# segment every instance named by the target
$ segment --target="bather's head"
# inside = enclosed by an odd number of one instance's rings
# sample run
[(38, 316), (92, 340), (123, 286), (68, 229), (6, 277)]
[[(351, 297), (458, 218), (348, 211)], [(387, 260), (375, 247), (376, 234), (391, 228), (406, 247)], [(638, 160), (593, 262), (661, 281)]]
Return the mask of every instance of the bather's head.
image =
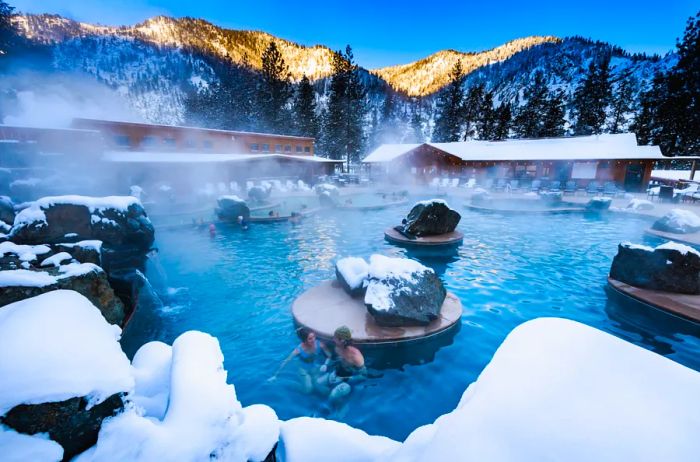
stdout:
[(352, 342), (352, 334), (350, 329), (346, 326), (341, 326), (335, 330), (334, 335), (334, 341), (337, 346), (341, 347), (345, 347), (349, 346)]
[(311, 345), (315, 342), (316, 338), (315, 333), (311, 330), (305, 327), (301, 327), (297, 330), (297, 334), (300, 340), (304, 343)]

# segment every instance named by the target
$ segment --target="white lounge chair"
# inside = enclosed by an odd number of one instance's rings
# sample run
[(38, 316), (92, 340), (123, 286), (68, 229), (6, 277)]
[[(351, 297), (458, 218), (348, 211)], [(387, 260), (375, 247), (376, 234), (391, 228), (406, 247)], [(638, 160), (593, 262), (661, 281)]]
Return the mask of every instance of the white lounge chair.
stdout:
[(454, 188), (458, 187), (459, 183), (459, 178), (453, 178), (450, 183), (450, 186)]

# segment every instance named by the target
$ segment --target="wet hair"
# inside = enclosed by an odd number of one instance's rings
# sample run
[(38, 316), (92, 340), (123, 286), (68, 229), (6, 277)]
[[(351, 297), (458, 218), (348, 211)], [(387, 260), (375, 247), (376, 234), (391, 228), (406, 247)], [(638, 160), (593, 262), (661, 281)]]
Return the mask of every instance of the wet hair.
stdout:
[(334, 333), (334, 338), (341, 340), (344, 345), (347, 346), (352, 342), (352, 335), (351, 331), (348, 327), (343, 325), (337, 328)]
[(296, 330), (296, 332), (298, 337), (302, 342), (306, 341), (308, 337), (312, 332), (311, 330), (305, 327), (301, 327)]

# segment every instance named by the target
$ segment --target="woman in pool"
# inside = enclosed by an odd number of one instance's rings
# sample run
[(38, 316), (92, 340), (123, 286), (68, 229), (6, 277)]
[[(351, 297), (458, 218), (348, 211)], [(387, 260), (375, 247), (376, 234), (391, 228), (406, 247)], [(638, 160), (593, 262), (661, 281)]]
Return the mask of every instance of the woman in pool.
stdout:
[(301, 362), (299, 373), (301, 377), (302, 390), (306, 393), (313, 391), (313, 384), (319, 372), (319, 365), (323, 363), (331, 354), (326, 345), (317, 338), (315, 333), (309, 329), (302, 327), (297, 330), (297, 334), (301, 342), (282, 363), (276, 373), (269, 380), (275, 380), (277, 376), (281, 371), (294, 357), (298, 357)]
[[(364, 358), (359, 349), (352, 345), (352, 335), (350, 329), (346, 326), (342, 326), (335, 330), (333, 339), (335, 346), (334, 350), (335, 356), (335, 362), (331, 371), (319, 378), (317, 382), (319, 386), (329, 389), (329, 398), (331, 402), (337, 402), (348, 395), (352, 390), (350, 383), (360, 381), (366, 377), (366, 371)], [(328, 359), (320, 371), (327, 372), (330, 361)]]

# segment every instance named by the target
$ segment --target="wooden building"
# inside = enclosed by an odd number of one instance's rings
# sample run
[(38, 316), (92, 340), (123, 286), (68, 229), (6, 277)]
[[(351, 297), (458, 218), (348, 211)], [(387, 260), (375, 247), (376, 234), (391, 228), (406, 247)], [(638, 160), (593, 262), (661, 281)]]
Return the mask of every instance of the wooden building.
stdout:
[(473, 178), (479, 183), (487, 179), (515, 179), (526, 182), (538, 179), (577, 182), (578, 186), (585, 187), (590, 181), (605, 182), (611, 181), (628, 191), (638, 191), (644, 189), (650, 178), (652, 169), (657, 161), (665, 159), (657, 146), (638, 146), (634, 133), (548, 139), (489, 141), (468, 141), (464, 142), (382, 145), (366, 157), (363, 162), (368, 165), (373, 176), (403, 182), (408, 178), (417, 183), (430, 182), (434, 177)]

